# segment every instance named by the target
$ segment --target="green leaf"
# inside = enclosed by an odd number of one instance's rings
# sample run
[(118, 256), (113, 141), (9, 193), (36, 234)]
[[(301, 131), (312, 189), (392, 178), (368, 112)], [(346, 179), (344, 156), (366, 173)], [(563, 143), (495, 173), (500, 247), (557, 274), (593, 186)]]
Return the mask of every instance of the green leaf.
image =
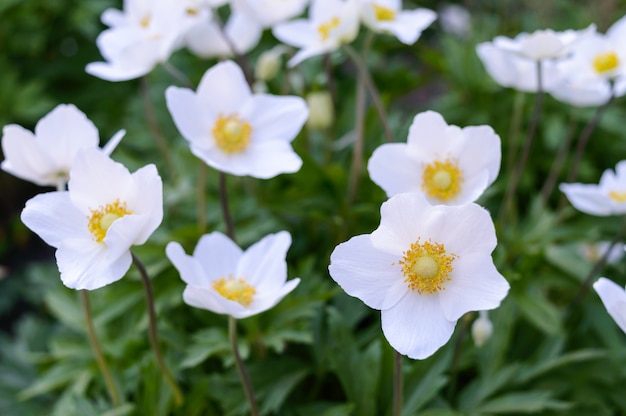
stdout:
[(515, 299), (523, 315), (538, 329), (549, 335), (556, 335), (562, 332), (562, 319), (561, 312), (551, 303), (539, 293), (528, 294), (526, 293), (514, 293)]
[(506, 394), (493, 399), (473, 411), (473, 413), (478, 414), (500, 413), (504, 414), (517, 413), (535, 413), (547, 410), (556, 410), (565, 411), (572, 407), (570, 404), (552, 399), (552, 392), (537, 390), (536, 391), (520, 392)]

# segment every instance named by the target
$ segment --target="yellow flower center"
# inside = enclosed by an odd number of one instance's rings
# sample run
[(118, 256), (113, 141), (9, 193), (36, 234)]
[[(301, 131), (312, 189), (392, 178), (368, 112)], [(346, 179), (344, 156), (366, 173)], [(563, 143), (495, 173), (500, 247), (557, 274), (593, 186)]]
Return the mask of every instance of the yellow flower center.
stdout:
[(623, 203), (626, 202), (626, 192), (624, 191), (612, 191), (610, 192), (609, 193), (609, 197), (615, 201), (619, 203)]
[(616, 69), (619, 65), (619, 59), (617, 55), (613, 52), (609, 52), (596, 55), (593, 61), (593, 67), (597, 73), (602, 74)]
[(225, 153), (230, 154), (243, 152), (250, 143), (252, 129), (249, 123), (241, 119), (236, 115), (222, 116), (218, 117), (212, 130), (212, 131), (217, 147)]
[(340, 19), (337, 17), (333, 17), (332, 19), (325, 23), (320, 25), (318, 28), (318, 31), (320, 35), (322, 41), (324, 41), (328, 39), (330, 35), (330, 31), (336, 28), (340, 25)]
[(375, 4), (372, 4), (376, 18), (377, 20), (382, 21), (393, 21), (395, 18), (396, 12), (393, 10), (389, 8)]
[(192, 7), (188, 7), (186, 10), (186, 14), (189, 16), (194, 16), (198, 15), (199, 12), (198, 9)]
[(96, 242), (102, 242), (106, 236), (108, 230), (113, 223), (118, 219), (127, 215), (132, 214), (132, 211), (128, 210), (125, 202), (121, 203), (117, 199), (115, 202), (104, 205), (95, 210), (91, 210), (91, 216), (89, 217), (88, 228), (91, 234), (93, 235)]
[(151, 19), (151, 15), (149, 14), (145, 16), (140, 20), (140, 24), (143, 28), (147, 28), (149, 26)]
[(445, 282), (451, 280), (449, 275), (453, 269), (452, 264), (457, 257), (455, 254), (447, 253), (443, 244), (427, 241), (422, 244), (419, 238), (415, 243), (411, 244), (410, 248), (403, 253), (403, 258), (398, 262), (402, 267), (402, 272), (405, 277), (405, 281), (412, 291), (416, 291), (421, 295), (429, 295), (445, 289)]
[(248, 306), (253, 300), (256, 290), (242, 278), (235, 279), (232, 275), (227, 278), (221, 278), (213, 282), (212, 286), (220, 295), (227, 299), (237, 302), (243, 306)]
[(453, 199), (460, 193), (463, 180), (463, 176), (462, 172), (458, 167), (457, 160), (449, 159), (443, 162), (436, 161), (426, 166), (423, 172), (422, 183), (422, 189), (429, 197), (444, 201), (448, 201)]

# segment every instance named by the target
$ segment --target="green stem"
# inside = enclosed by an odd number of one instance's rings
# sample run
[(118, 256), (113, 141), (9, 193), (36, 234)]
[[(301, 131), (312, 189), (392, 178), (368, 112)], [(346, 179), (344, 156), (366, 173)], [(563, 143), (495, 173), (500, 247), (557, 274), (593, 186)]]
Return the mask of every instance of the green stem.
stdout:
[(363, 74), (359, 73), (357, 80), (355, 116), (355, 128), (354, 132), (355, 136), (355, 141), (353, 147), (352, 161), (351, 165), (348, 192), (348, 204), (350, 205), (355, 199), (357, 191), (363, 162), (364, 142), (365, 102), (365, 87)]
[(236, 318), (229, 316), (229, 337), (238, 372), (244, 389), (244, 391), (250, 406), (250, 413), (254, 416), (258, 416), (259, 412), (250, 378), (248, 373), (239, 353), (237, 338)]
[(568, 154), (572, 140), (574, 127), (573, 120), (569, 126), (567, 135), (561, 146), (559, 148), (557, 154), (554, 159), (547, 179), (541, 191), (541, 201), (544, 206), (546, 205), (556, 185), (558, 178)]
[(157, 364), (163, 376), (173, 392), (175, 404), (179, 407), (183, 402), (183, 396), (174, 378), (165, 364), (158, 340), (154, 295), (151, 282), (144, 265), (133, 253), (131, 253), (133, 262), (139, 271), (144, 285), (149, 321), (149, 337), (152, 349), (156, 359)]
[(114, 407), (118, 407), (120, 404), (120, 399), (112, 377), (103, 354), (94, 328), (90, 305), (88, 290), (80, 290), (81, 297), (89, 341), (95, 356), (99, 368), (103, 376), (107, 390)]
[(196, 207), (197, 211), (197, 222), (198, 230), (199, 234), (204, 234), (207, 225), (205, 192), (207, 172), (208, 171), (207, 166), (203, 160), (199, 160), (198, 176), (197, 189), (197, 203)]
[(402, 361), (402, 355), (398, 351), (394, 351), (394, 367), (393, 390), (393, 416), (401, 416), (402, 411), (403, 397), (403, 384)]
[(518, 185), (525, 168), (530, 151), (533, 139), (540, 120), (543, 106), (543, 99), (542, 62), (537, 60), (536, 70), (537, 72), (537, 90), (534, 111), (532, 118), (530, 127), (520, 157), (506, 189), (504, 200), (499, 212), (498, 221), (500, 225), (503, 225), (506, 215), (514, 211), (514, 200)]
[(182, 71), (175, 67), (170, 63), (166, 61), (161, 63), (162, 67), (177, 81), (185, 88), (193, 88), (193, 84)]
[(141, 79), (141, 91), (146, 119), (147, 119), (148, 127), (151, 132), (157, 146), (166, 164), (169, 174), (173, 179), (175, 171), (167, 143), (159, 127), (154, 107), (153, 107), (149, 92), (148, 77), (144, 75)]
[(225, 222), (228, 237), (235, 243), (235, 234), (233, 222), (230, 211), (229, 206), (228, 196), (226, 182), (226, 174), (220, 171), (219, 178), (219, 186), (220, 202), (224, 220)]

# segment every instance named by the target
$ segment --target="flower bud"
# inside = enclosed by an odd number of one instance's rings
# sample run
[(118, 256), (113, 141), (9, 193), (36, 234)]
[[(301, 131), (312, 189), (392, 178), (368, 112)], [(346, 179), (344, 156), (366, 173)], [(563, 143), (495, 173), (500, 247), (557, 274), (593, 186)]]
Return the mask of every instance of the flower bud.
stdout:
[(269, 81), (276, 76), (281, 67), (281, 55), (285, 52), (285, 48), (281, 45), (264, 52), (258, 58), (255, 70), (255, 78), (259, 81)]
[(306, 97), (307, 104), (309, 108), (309, 117), (307, 121), (307, 126), (311, 129), (324, 129), (330, 127), (334, 120), (334, 109), (331, 94), (327, 91), (316, 91), (314, 92), (310, 92)]
[(474, 322), (472, 326), (471, 331), (472, 337), (474, 342), (477, 347), (481, 347), (491, 336), (493, 331), (493, 325), (489, 319), (486, 311), (480, 311), (479, 316)]

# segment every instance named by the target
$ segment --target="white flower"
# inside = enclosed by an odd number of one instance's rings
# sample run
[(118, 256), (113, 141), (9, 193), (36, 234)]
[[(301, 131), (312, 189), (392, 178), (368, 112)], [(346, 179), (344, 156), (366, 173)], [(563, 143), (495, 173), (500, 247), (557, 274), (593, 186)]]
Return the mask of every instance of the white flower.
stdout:
[[(78, 151), (85, 148), (94, 148), (98, 146), (99, 140), (98, 130), (92, 122), (81, 111), (71, 104), (61, 104), (56, 107), (36, 124), (34, 134), (20, 126), (13, 124), (3, 127), (2, 148), (5, 158), (1, 165), (3, 170), (20, 178), (34, 183), (41, 186), (57, 186), (66, 182)], [(121, 130), (108, 142), (104, 149), (107, 154), (111, 153), (124, 135), (125, 131)]]
[(471, 16), (468, 9), (458, 4), (445, 4), (440, 7), (438, 14), (439, 16), (439, 22), (443, 30), (459, 37), (460, 38), (464, 39), (468, 37), (471, 31)]
[(471, 329), (471, 333), (474, 343), (477, 347), (481, 347), (491, 336), (493, 332), (493, 324), (489, 319), (488, 315), (486, 311), (479, 311), (479, 316), (472, 325)]
[(608, 169), (602, 174), (599, 184), (582, 184), (578, 183), (568, 184), (560, 184), (559, 188), (566, 196), (570, 202), (577, 210), (591, 215), (602, 216), (618, 215), (626, 213), (626, 161), (622, 161), (617, 164), (615, 171)]
[(394, 196), (381, 206), (381, 224), (371, 235), (359, 235), (336, 247), (331, 256), (330, 275), (349, 295), (359, 298), (369, 307), (381, 310), (382, 328), (385, 336), (395, 350), (412, 358), (422, 359), (431, 355), (450, 339), (457, 320), (468, 311), (495, 309), (507, 294), (509, 285), (493, 264), (491, 253), (496, 245), (495, 229), (487, 211), (474, 203), (458, 206), (432, 206), (419, 194), (407, 193)]
[(264, 27), (271, 27), (278, 23), (286, 21), (301, 14), (304, 10), (309, 2), (309, 0), (233, 0), (233, 7), (245, 14), (250, 18), (254, 19)]
[[(231, 9), (231, 14), (224, 26), (223, 30), (219, 27), (219, 23), (213, 20), (210, 16), (197, 22), (189, 28), (184, 38), (184, 42), (188, 49), (197, 56), (203, 58), (222, 57), (230, 57), (234, 55), (233, 50), (233, 46), (238, 54), (245, 54), (255, 47), (261, 39), (262, 31), (262, 27), (257, 21), (242, 13), (234, 9)], [(228, 38), (227, 40), (224, 36), (224, 32)]]
[(379, 32), (390, 33), (397, 37), (401, 42), (409, 45), (415, 43), (420, 36), (422, 31), (435, 21), (437, 16), (435, 12), (431, 10), (423, 8), (412, 10), (402, 10), (402, 4), (401, 0), (361, 0), (361, 14), (364, 24), (368, 26), (372, 31)]
[(621, 329), (626, 333), (626, 293), (623, 287), (604, 277), (600, 277), (593, 285), (594, 290), (597, 292), (609, 314)]
[(100, 51), (106, 62), (96, 62), (86, 65), (86, 72), (102, 79), (110, 81), (125, 81), (145, 75), (153, 69), (159, 63), (166, 62), (173, 51), (180, 46), (180, 40), (195, 19), (193, 15), (188, 15), (184, 3), (167, 0), (144, 1), (126, 1), (124, 12), (112, 12), (110, 8), (103, 15), (103, 22), (111, 24), (111, 28), (104, 31), (99, 35), (96, 42)]
[(190, 144), (193, 153), (215, 169), (240, 176), (245, 175), (266, 179), (282, 173), (291, 173), (300, 170), (302, 161), (293, 150), (290, 143), (301, 129), (308, 116), (308, 111), (304, 99), (294, 96), (276, 96), (264, 94), (252, 94), (240, 68), (231, 61), (225, 61), (214, 66), (205, 73), (196, 92), (185, 88), (169, 87), (166, 91), (166, 103), (175, 123), (182, 135)]
[(390, 143), (379, 146), (374, 152), (368, 163), (368, 170), (372, 181), (384, 189), (388, 197), (405, 192), (417, 192), (422, 194), (433, 204), (458, 205), (475, 201), (496, 178), (500, 169), (501, 153), (500, 137), (488, 126), (470, 126), (462, 129), (453, 125), (448, 125), (440, 114), (432, 111), (427, 111), (416, 115), (410, 128), (407, 143)]
[[(611, 245), (611, 242), (605, 241), (601, 242), (581, 244), (578, 251), (582, 258), (589, 262), (594, 263), (600, 260), (605, 254)], [(625, 246), (621, 243), (612, 244), (613, 246), (606, 259), (606, 264), (615, 264), (623, 258), (625, 253), (624, 250)]]
[(301, 48), (289, 61), (288, 66), (292, 67), (310, 57), (334, 51), (344, 44), (350, 43), (357, 36), (359, 28), (359, 6), (356, 0), (312, 0), (308, 19), (300, 19), (278, 24), (272, 30), (275, 37), (283, 43)]
[(162, 183), (154, 165), (148, 165), (131, 174), (122, 164), (115, 162), (102, 152), (95, 149), (84, 149), (78, 153), (71, 172), (67, 191), (39, 194), (27, 202), (20, 216), (25, 225), (37, 234), (48, 244), (57, 249), (56, 258), (63, 283), (73, 289), (96, 289), (121, 279), (130, 267), (132, 260), (130, 246), (143, 244), (160, 224), (163, 216)]
[(273, 307), (297, 286), (300, 280), (298, 277), (287, 282), (286, 253), (291, 243), (291, 235), (284, 231), (265, 237), (251, 246), (244, 252), (226, 236), (217, 231), (203, 236), (199, 241), (192, 256), (187, 255), (179, 243), (171, 242), (166, 246), (166, 254), (177, 269), (187, 285), (183, 293), (183, 299), (189, 305), (222, 314), (228, 314), (235, 318), (245, 318), (265, 311)]

